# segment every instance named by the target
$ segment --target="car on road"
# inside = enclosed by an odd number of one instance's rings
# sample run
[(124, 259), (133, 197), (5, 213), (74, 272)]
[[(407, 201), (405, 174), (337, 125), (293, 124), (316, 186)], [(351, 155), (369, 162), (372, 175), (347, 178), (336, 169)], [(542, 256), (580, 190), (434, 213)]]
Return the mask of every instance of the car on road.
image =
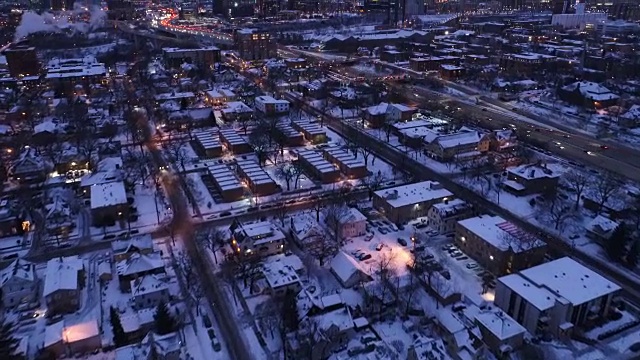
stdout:
[(408, 246), (406, 245), (408, 244), (406, 240), (402, 238), (398, 238), (397, 241), (400, 245), (404, 246)]
[(591, 151), (587, 150), (586, 150), (584, 150), (585, 153), (592, 156), (596, 155)]
[(206, 328), (210, 328), (212, 327), (212, 323), (208, 315), (204, 314), (202, 316), (202, 320), (203, 324)]
[(263, 209), (267, 209), (272, 207), (272, 205), (268, 204), (264, 204), (266, 205), (262, 205), (261, 208)]
[(570, 135), (566, 134), (564, 134), (563, 137), (568, 139), (569, 137), (570, 139)]
[(486, 108), (482, 108), (481, 111), (487, 111), (487, 109)]
[(285, 204), (292, 204), (296, 202), (298, 200), (294, 199), (290, 199), (290, 200), (285, 201)]
[(253, 212), (258, 211), (258, 207), (249, 207), (247, 210), (247, 212)]
[(609, 148), (608, 146), (603, 144), (604, 145), (600, 145), (600, 148), (604, 150), (610, 149)]

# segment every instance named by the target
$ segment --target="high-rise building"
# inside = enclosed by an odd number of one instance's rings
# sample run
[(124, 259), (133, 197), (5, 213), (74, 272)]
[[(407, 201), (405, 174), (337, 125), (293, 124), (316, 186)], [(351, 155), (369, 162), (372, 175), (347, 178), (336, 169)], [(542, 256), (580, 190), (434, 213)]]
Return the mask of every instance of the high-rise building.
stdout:
[(39, 61), (36, 52), (35, 47), (25, 46), (27, 45), (18, 45), (10, 47), (3, 52), (7, 60), (7, 63), (11, 76), (16, 77), (35, 75), (39, 74), (41, 69)]
[(254, 9), (256, 5), (256, 0), (216, 0), (214, 3), (214, 12), (222, 15), (228, 18), (246, 17), (250, 17), (254, 15)]
[(244, 60), (259, 60), (277, 57), (277, 47), (276, 43), (269, 33), (267, 32), (256, 29), (241, 29), (236, 31), (234, 38), (235, 45), (240, 57)]
[(420, 15), (425, 13), (425, 0), (364, 0), (364, 10), (370, 12), (378, 12), (385, 13), (388, 24), (393, 25), (398, 25), (402, 24), (406, 21), (413, 15)]
[(69, 10), (73, 9), (74, 4), (75, 0), (51, 0), (50, 5), (50, 9), (56, 11)]

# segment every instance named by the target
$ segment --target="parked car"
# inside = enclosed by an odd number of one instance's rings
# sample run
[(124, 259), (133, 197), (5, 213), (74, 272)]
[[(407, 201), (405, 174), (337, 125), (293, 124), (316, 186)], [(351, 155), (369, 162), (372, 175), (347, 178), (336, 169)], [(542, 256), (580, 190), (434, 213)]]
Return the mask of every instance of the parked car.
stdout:
[(460, 261), (465, 260), (469, 259), (468, 258), (467, 256), (464, 256), (460, 257), (456, 257), (456, 260)]
[(402, 238), (398, 238), (397, 241), (400, 245), (405, 246), (407, 246), (407, 242), (406, 240)]
[(221, 351), (221, 345), (219, 341), (216, 337), (214, 337), (211, 342), (213, 350), (217, 352)]
[(376, 248), (376, 251), (381, 251), (384, 246), (384, 244), (380, 243), (376, 246), (375, 250)]
[(209, 315), (203, 314), (202, 316), (202, 320), (204, 325), (206, 328), (210, 328), (212, 327), (212, 323), (208, 316)]
[(368, 260), (372, 258), (372, 255), (370, 254), (365, 254), (359, 258), (360, 261), (364, 261)]
[(378, 227), (378, 231), (382, 234), (387, 234), (389, 232), (387, 228), (382, 227)]
[(448, 270), (444, 270), (440, 272), (443, 277), (448, 280), (452, 279), (451, 278), (450, 272)]
[(441, 249), (444, 251), (446, 251), (455, 246), (452, 244), (446, 244), (444, 245), (443, 245)]
[(466, 265), (466, 268), (469, 269), (473, 269), (478, 267), (478, 264), (476, 263), (470, 263)]
[(354, 257), (359, 258), (360, 255), (365, 253), (362, 250), (358, 249), (351, 252), (351, 253)]

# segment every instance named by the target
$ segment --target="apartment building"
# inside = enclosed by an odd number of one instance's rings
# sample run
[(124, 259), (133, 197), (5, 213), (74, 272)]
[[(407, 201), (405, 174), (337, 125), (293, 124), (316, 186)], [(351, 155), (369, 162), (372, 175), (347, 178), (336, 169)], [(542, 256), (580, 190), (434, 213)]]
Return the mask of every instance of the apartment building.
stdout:
[(444, 188), (440, 183), (431, 181), (425, 181), (417, 183), (400, 186), (394, 188), (381, 190), (375, 192), (373, 198), (373, 206), (377, 209), (390, 220), (398, 224), (404, 223), (418, 217), (427, 215), (428, 210), (435, 204), (450, 199), (453, 195), (450, 191)]
[(455, 232), (457, 222), (467, 218), (473, 216), (474, 212), (474, 207), (470, 204), (460, 199), (453, 199), (434, 204), (428, 211), (428, 225), (441, 234), (447, 234)]
[(565, 257), (530, 268), (517, 273), (502, 277), (497, 280), (494, 303), (512, 317), (532, 334), (550, 333), (561, 338), (569, 338), (576, 328), (593, 322), (599, 319), (606, 319), (611, 307), (611, 301), (620, 292), (621, 288), (611, 281), (589, 269), (569, 257)]
[(264, 221), (252, 223), (240, 223), (235, 220), (230, 227), (232, 232), (231, 243), (235, 250), (249, 256), (267, 256), (277, 254), (282, 252), (284, 247), (285, 237), (281, 230), (277, 228), (274, 224), (268, 221)]
[(546, 244), (535, 236), (522, 230), (499, 216), (479, 215), (479, 216), (459, 221), (456, 226), (455, 235), (455, 243), (464, 253), (473, 258), (481, 265), (489, 271), (495, 274), (506, 274), (539, 264), (543, 259), (546, 252)]

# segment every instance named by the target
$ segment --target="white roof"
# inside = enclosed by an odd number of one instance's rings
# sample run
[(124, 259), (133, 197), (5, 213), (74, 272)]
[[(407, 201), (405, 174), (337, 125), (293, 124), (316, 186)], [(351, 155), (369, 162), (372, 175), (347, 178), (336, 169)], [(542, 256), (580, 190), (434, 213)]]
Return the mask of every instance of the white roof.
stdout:
[(127, 199), (124, 182), (120, 181), (112, 182), (100, 184), (96, 184), (90, 187), (91, 191), (91, 209), (94, 209), (111, 206), (125, 204), (127, 203)]
[(44, 347), (46, 348), (57, 343), (62, 342), (63, 339), (64, 321), (59, 321), (59, 322), (46, 326), (45, 330)]
[(253, 244), (254, 246), (260, 244), (267, 243), (273, 241), (277, 241), (284, 240), (285, 236), (276, 226), (269, 221), (261, 221), (263, 222), (251, 223), (243, 223), (240, 227), (236, 232), (240, 231), (245, 233), (246, 237), (252, 239)]
[(546, 288), (557, 295), (569, 301), (576, 306), (614, 292), (620, 290), (619, 286), (602, 276), (568, 257), (564, 257), (559, 259), (524, 270), (518, 273), (523, 277), (529, 280), (532, 284)]
[(525, 333), (526, 331), (524, 327), (516, 322), (515, 320), (505, 313), (501, 311), (492, 311), (483, 311), (476, 315), (475, 319), (500, 340), (506, 340)]
[(566, 91), (575, 91), (577, 87), (581, 94), (586, 98), (595, 101), (618, 99), (618, 95), (613, 94), (609, 89), (599, 84), (593, 82), (583, 81), (580, 82), (576, 82), (565, 86), (566, 87), (561, 88)]
[(135, 275), (155, 269), (164, 268), (164, 263), (159, 252), (155, 252), (147, 255), (136, 253), (129, 258), (121, 261), (116, 264), (116, 269), (119, 276)]
[(347, 213), (339, 219), (340, 224), (358, 223), (356, 222), (366, 221), (367, 219), (358, 209), (354, 208), (348, 208)]
[[(518, 227), (498, 216), (480, 215), (480, 216), (458, 221), (459, 226), (461, 226), (493, 246), (505, 252), (511, 246), (512, 250), (517, 253), (522, 251), (526, 251), (536, 247), (540, 247), (545, 245), (544, 241), (538, 240), (534, 235), (524, 231)], [(520, 241), (518, 240), (522, 240), (522, 246), (518, 246)]]
[(148, 275), (138, 278), (131, 281), (131, 292), (133, 297), (157, 292), (168, 289), (167, 284), (162, 281), (155, 275)]
[(100, 333), (97, 320), (94, 319), (86, 322), (70, 326), (65, 327), (63, 331), (63, 339), (65, 343), (72, 343), (80, 341), (100, 335)]
[(353, 275), (357, 273), (367, 274), (360, 264), (354, 258), (342, 251), (339, 251), (336, 255), (331, 262), (331, 268), (338, 278), (344, 283), (348, 282)]
[(376, 115), (385, 114), (389, 105), (388, 103), (382, 102), (380, 104), (368, 107), (366, 110), (370, 115)]
[(385, 199), (388, 204), (396, 208), (449, 197), (453, 195), (450, 191), (442, 187), (439, 183), (431, 181), (425, 181), (401, 186), (390, 189), (380, 190), (374, 193), (378, 196)]
[(33, 264), (27, 261), (20, 259), (16, 259), (8, 266), (0, 271), (0, 287), (4, 285), (8, 281), (13, 278), (21, 279), (27, 281), (35, 281), (35, 268)]
[(534, 179), (547, 178), (554, 178), (560, 176), (560, 171), (555, 164), (546, 164), (542, 166), (537, 164), (524, 164), (513, 168), (509, 168), (507, 171), (520, 177), (530, 180)]
[(537, 287), (519, 274), (511, 274), (499, 278), (498, 281), (503, 284), (514, 292), (520, 295), (536, 308), (541, 311), (549, 309), (553, 307), (557, 298), (555, 294), (545, 288)]
[(273, 262), (267, 262), (263, 263), (262, 272), (268, 285), (273, 289), (289, 285), (294, 283), (298, 283), (300, 280), (294, 268), (279, 261)]
[(597, 215), (587, 226), (587, 229), (602, 235), (606, 235), (613, 230), (618, 227), (618, 223), (601, 215)]
[(72, 257), (55, 258), (48, 261), (45, 275), (43, 296), (47, 296), (59, 290), (73, 290), (78, 289), (78, 272), (84, 268), (84, 262), (77, 256), (70, 256)]
[(255, 101), (258, 102), (265, 104), (289, 104), (288, 100), (276, 99), (270, 96), (259, 96), (255, 98)]

